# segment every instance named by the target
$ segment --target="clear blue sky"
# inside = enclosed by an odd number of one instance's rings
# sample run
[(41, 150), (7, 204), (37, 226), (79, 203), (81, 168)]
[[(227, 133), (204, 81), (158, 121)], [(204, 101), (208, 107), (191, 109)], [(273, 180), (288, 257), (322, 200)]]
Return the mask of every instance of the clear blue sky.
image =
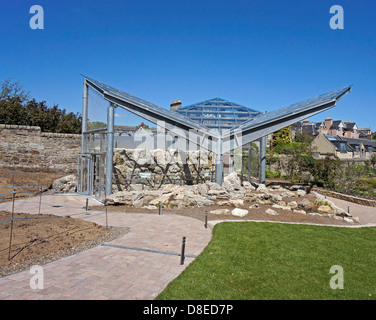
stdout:
[[(186, 105), (216, 97), (221, 97), (263, 111), (270, 111), (350, 84), (354, 84), (353, 91), (338, 103), (337, 107), (310, 120), (322, 120), (328, 116), (338, 119), (355, 121), (362, 127), (376, 128), (376, 2), (372, 0), (285, 0), (281, 1), (259, 0), (174, 1), (140, 0), (135, 1), (95, 0), (88, 1), (58, 0), (8, 1), (2, 0), (0, 4), (0, 81), (10, 78), (23, 84), (37, 100), (45, 100), (50, 105), (55, 104), (74, 112), (81, 112), (82, 82), (81, 73), (167, 108), (172, 100), (179, 99)], [(336, 4), (342, 5), (345, 13), (345, 30), (333, 30), (329, 27), (330, 7)], [(44, 8), (45, 30), (33, 30), (29, 27), (30, 7), (37, 4)]]

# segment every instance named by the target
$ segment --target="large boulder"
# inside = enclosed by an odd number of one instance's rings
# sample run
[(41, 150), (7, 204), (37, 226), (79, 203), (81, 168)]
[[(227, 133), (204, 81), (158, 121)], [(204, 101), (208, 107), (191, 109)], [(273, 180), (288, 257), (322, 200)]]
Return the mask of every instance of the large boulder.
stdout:
[(57, 192), (76, 192), (77, 190), (77, 185), (78, 181), (76, 176), (73, 174), (71, 175), (65, 176), (61, 178), (54, 180), (52, 184), (52, 189)]
[(244, 209), (236, 208), (232, 210), (231, 213), (234, 216), (243, 217), (249, 213), (248, 210)]
[(241, 189), (241, 181), (236, 172), (233, 172), (224, 177), (222, 187), (228, 191), (239, 190)]
[(186, 206), (192, 206), (197, 207), (210, 206), (214, 204), (214, 202), (213, 201), (208, 199), (205, 197), (199, 195), (189, 194), (185, 194), (184, 197), (183, 201)]
[(137, 191), (120, 191), (107, 196), (106, 201), (105, 200), (106, 205), (133, 205), (134, 201), (142, 199), (144, 197), (144, 193), (141, 193)]

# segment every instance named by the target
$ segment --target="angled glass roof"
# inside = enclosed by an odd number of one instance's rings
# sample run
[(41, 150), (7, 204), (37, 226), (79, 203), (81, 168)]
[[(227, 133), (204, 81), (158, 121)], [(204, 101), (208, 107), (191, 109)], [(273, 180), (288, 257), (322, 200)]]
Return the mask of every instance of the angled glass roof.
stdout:
[(176, 126), (181, 126), (185, 128), (194, 129), (205, 132), (206, 132), (210, 129), (180, 114), (171, 112), (164, 108), (152, 103), (131, 95), (125, 92), (91, 78), (85, 77), (87, 84), (103, 96), (106, 100), (110, 101), (123, 108), (131, 112), (144, 118), (153, 123), (157, 123), (157, 121), (163, 121)]
[(208, 128), (221, 130), (224, 129), (229, 129), (234, 127), (261, 114), (261, 112), (220, 98), (215, 98), (187, 106), (174, 111)]
[(260, 126), (261, 125), (284, 118), (310, 110), (314, 109), (316, 107), (331, 103), (331, 102), (335, 103), (347, 93), (351, 90), (351, 86), (346, 86), (346, 87), (326, 93), (310, 99), (305, 100), (283, 108), (266, 113), (261, 114), (258, 116), (238, 126), (238, 128), (242, 129), (246, 129), (250, 127)]
[(204, 137), (209, 136), (213, 138), (212, 149), (219, 149), (215, 152), (221, 154), (274, 132), (299, 121), (303, 120), (334, 107), (337, 101), (351, 91), (351, 86), (329, 92), (319, 96), (267, 113), (263, 113), (229, 101), (218, 98), (208, 100), (173, 111), (161, 107), (152, 103), (136, 97), (91, 78), (85, 77), (85, 83), (102, 95), (104, 99), (137, 115), (153, 123), (161, 122), (160, 126), (170, 131), (174, 131), (178, 135), (184, 137), (197, 144), (197, 137), (192, 138), (191, 133), (193, 129), (197, 131), (197, 135)]

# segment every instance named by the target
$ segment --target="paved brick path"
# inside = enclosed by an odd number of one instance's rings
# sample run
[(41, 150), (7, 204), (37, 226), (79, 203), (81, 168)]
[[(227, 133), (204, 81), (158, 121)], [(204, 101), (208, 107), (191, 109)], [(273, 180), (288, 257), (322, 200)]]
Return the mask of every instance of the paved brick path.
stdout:
[[(126, 214), (122, 212), (108, 212), (108, 224), (114, 226), (123, 226), (131, 228), (127, 234), (117, 239), (100, 246), (43, 265), (44, 277), (44, 290), (34, 291), (30, 288), (30, 280), (33, 276), (28, 270), (8, 276), (0, 278), (0, 299), (154, 299), (167, 285), (171, 281), (202, 251), (211, 239), (211, 230), (204, 228), (204, 223), (196, 219), (177, 215), (159, 214)], [(88, 216), (84, 209), (86, 197), (82, 196), (43, 196), (42, 213), (51, 213), (63, 215), (70, 215), (105, 225), (105, 215), (91, 210)], [(37, 213), (39, 208), (39, 199), (34, 198), (16, 201), (16, 212), (24, 212)], [(184, 265), (180, 265), (180, 256), (182, 236), (186, 236), (186, 257)], [(0, 210), (9, 210), (10, 203), (0, 204)], [(95, 204), (94, 200), (90, 200), (89, 205)]]
[(364, 225), (372, 226), (376, 225), (376, 207), (370, 207), (353, 203), (339, 199), (334, 198), (330, 197), (326, 197), (332, 202), (339, 207), (343, 209), (347, 212), (349, 208), (349, 214), (355, 217), (359, 217), (359, 224)]

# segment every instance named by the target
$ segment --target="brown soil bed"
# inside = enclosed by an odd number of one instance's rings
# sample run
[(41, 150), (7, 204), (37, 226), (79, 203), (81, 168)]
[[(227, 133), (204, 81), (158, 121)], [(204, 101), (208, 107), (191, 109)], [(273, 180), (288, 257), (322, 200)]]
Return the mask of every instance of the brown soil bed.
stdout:
[[(96, 246), (100, 244), (114, 239), (127, 232), (127, 228), (116, 228), (112, 227), (107, 229), (94, 223), (66, 216), (62, 217), (53, 215), (15, 213), (13, 223), (12, 242), (9, 261), (9, 249), (11, 225), (11, 221), (0, 223), (0, 277), (20, 271), (29, 268), (33, 265), (40, 265), (83, 250)], [(0, 212), (0, 221), (4, 221), (10, 219), (12, 215), (8, 212)]]
[(51, 187), (53, 181), (64, 176), (65, 174), (58, 173), (38, 172), (32, 172), (16, 171), (8, 169), (0, 169), (0, 202), (12, 200), (12, 194), (5, 194), (8, 193), (12, 193), (14, 189), (17, 191), (16, 195), (16, 199), (25, 198), (36, 195), (31, 193), (39, 193), (41, 189), (40, 188), (41, 186), (43, 191)]
[[(162, 214), (176, 214), (191, 217), (200, 220), (204, 222), (206, 211), (208, 212), (208, 221), (215, 220), (243, 220), (245, 221), (250, 220), (290, 222), (316, 224), (343, 225), (350, 225), (349, 223), (342, 220), (337, 220), (333, 218), (322, 215), (314, 215), (306, 214), (306, 215), (280, 209), (273, 208), (271, 204), (260, 204), (258, 209), (248, 209), (255, 202), (244, 201), (244, 206), (238, 208), (242, 209), (246, 209), (249, 211), (248, 215), (241, 217), (232, 216), (231, 214), (224, 215), (212, 214), (209, 212), (218, 209), (226, 209), (233, 210), (235, 206), (224, 206), (214, 205), (209, 207), (193, 208), (192, 207), (186, 208), (162, 208)], [(108, 206), (108, 211), (122, 211), (128, 213), (136, 213), (159, 214), (159, 209), (151, 210), (143, 208), (137, 208), (121, 205), (114, 206)], [(278, 216), (273, 216), (266, 213), (265, 212), (269, 207), (278, 213)], [(303, 197), (313, 202), (317, 199), (314, 195), (309, 194)], [(301, 201), (296, 198), (287, 198), (282, 200), (287, 202), (292, 201)], [(317, 207), (313, 207), (311, 212), (317, 212)]]

